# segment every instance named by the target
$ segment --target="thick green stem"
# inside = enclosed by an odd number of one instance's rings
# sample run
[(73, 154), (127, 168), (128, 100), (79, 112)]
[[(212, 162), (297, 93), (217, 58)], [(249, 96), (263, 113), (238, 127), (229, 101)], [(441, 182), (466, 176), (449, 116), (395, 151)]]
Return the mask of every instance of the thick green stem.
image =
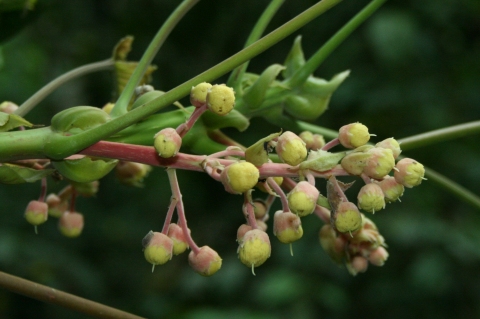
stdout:
[(295, 72), (291, 79), (288, 80), (286, 84), (291, 87), (295, 87), (301, 85), (342, 42), (366, 20), (387, 0), (374, 0), (355, 16), (322, 46), (302, 67)]
[(89, 73), (106, 70), (113, 69), (114, 62), (111, 58), (106, 60), (97, 62), (85, 65), (74, 69), (60, 76), (53, 80), (38, 91), (33, 95), (18, 108), (14, 113), (18, 115), (23, 117), (46, 97), (59, 87), (65, 83), (71, 80)]
[[(244, 46), (247, 47), (259, 39), (265, 30), (268, 24), (285, 0), (272, 0), (259, 19), (252, 30)], [(227, 82), (227, 85), (234, 88), (235, 92), (242, 94), (241, 93), (241, 81), (245, 72), (246, 72), (249, 62), (249, 60), (233, 70)]]
[(44, 146), (48, 141), (51, 134), (50, 128), (41, 128), (32, 130), (14, 131), (4, 132), (0, 133), (0, 162), (13, 161), (15, 160), (26, 159), (45, 158), (44, 150)]
[(127, 113), (127, 108), (133, 96), (135, 89), (139, 84), (143, 76), (162, 45), (175, 26), (183, 17), (199, 0), (184, 0), (169, 17), (161, 27), (144, 53), (135, 70), (130, 78), (111, 112), (112, 117), (116, 117)]

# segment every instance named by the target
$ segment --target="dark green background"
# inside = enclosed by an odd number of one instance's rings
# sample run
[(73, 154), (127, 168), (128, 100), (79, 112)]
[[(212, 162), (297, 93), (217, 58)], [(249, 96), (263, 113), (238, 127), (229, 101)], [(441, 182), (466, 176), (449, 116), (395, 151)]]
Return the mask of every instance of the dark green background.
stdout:
[[(330, 261), (319, 245), (317, 235), (322, 223), (312, 215), (304, 220), (305, 237), (294, 245), (295, 257), (290, 257), (288, 246), (280, 245), (272, 235), (272, 256), (254, 275), (236, 259), (235, 229), (243, 221), (240, 196), (225, 194), (222, 186), (200, 173), (178, 172), (190, 227), (194, 238), (201, 245), (211, 245), (223, 258), (223, 268), (212, 278), (203, 278), (189, 269), (185, 253), (152, 272), (142, 253), (141, 240), (149, 230), (160, 230), (170, 195), (165, 172), (157, 167), (146, 181), (143, 189), (131, 188), (118, 184), (113, 176), (106, 177), (96, 198), (78, 200), (78, 209), (85, 215), (86, 227), (80, 239), (68, 239), (59, 235), (54, 219), (40, 227), (38, 237), (24, 220), (23, 211), (28, 201), (38, 196), (39, 185), (0, 186), (0, 270), (150, 318), (421, 318), (472, 318), (480, 316), (480, 225), (479, 212), (428, 181), (417, 188), (406, 191), (401, 203), (391, 204), (373, 217), (387, 241), (390, 258), (383, 268), (371, 267), (366, 273), (353, 277)], [(478, 119), (480, 111), (480, 2), (476, 0), (446, 0), (389, 1), (315, 72), (317, 76), (328, 78), (347, 68), (353, 72), (334, 95), (328, 110), (316, 123), (334, 129), (355, 120), (366, 124), (379, 140), (393, 136), (399, 138)], [(136, 40), (130, 58), (137, 59), (177, 1), (146, 1), (40, 0), (36, 10), (24, 16), (20, 13), (0, 14), (0, 100), (12, 100), (19, 104), (53, 78), (75, 67), (109, 57), (116, 42), (125, 35), (134, 35)], [(173, 32), (154, 62), (159, 67), (153, 84), (164, 91), (172, 88), (241, 49), (250, 29), (268, 1), (249, 0), (235, 1), (203, 0), (191, 11)], [(478, 193), (480, 175), (478, 138), (474, 136), (409, 151), (406, 155), (416, 159)], [(251, 61), (250, 72), (260, 72), (270, 64), (283, 62), (295, 35), (302, 34), (305, 54), (309, 56), (368, 1), (346, 0), (332, 10)], [(104, 72), (83, 77), (61, 87), (26, 117), (35, 124), (48, 124), (52, 115), (64, 108), (79, 105), (101, 106), (112, 99), (113, 85), (111, 74)], [(87, 318), (81, 314), (16, 295), (0, 289), (0, 318)], [(228, 131), (242, 142), (247, 143), (279, 130), (255, 118), (245, 134)], [(315, 1), (291, 0), (285, 3), (272, 23), (270, 30), (293, 17)], [(51, 192), (65, 186), (50, 182)], [(28, 24), (16, 31), (15, 23)]]

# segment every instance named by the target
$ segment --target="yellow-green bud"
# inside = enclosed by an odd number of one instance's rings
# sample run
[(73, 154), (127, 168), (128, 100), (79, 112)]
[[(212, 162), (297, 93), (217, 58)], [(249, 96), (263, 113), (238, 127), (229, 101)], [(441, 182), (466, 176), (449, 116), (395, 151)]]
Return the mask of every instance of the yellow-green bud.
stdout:
[(364, 168), (363, 172), (368, 176), (374, 179), (381, 179), (385, 176), (392, 170), (395, 165), (395, 161), (392, 150), (383, 148), (374, 147), (367, 151), (370, 155)]
[(403, 195), (404, 191), (404, 186), (396, 181), (394, 177), (392, 176), (386, 176), (384, 179), (376, 183), (381, 187), (381, 188), (384, 194), (386, 203), (387, 202), (393, 202), (397, 200)]
[(301, 225), (300, 217), (290, 212), (284, 212), (280, 210), (275, 213), (274, 218), (273, 232), (280, 242), (287, 244), (291, 243), (299, 239), (303, 236), (303, 229)]
[(180, 136), (175, 129), (171, 128), (165, 128), (158, 132), (154, 137), (154, 146), (159, 155), (164, 158), (170, 158), (176, 155), (181, 147), (182, 141)]
[(198, 253), (196, 253), (192, 250), (189, 255), (189, 265), (198, 273), (203, 276), (210, 276), (216, 273), (220, 269), (222, 264), (222, 260), (219, 256), (217, 252), (212, 249), (208, 246), (200, 247)]
[(78, 237), (81, 233), (83, 229), (84, 225), (84, 218), (81, 213), (75, 212), (65, 211), (59, 219), (59, 229), (62, 234), (67, 237), (73, 238)]
[(226, 191), (233, 194), (241, 194), (249, 190), (255, 186), (258, 182), (259, 176), (259, 170), (254, 165), (249, 162), (244, 161), (240, 161), (232, 164), (228, 166), (222, 171), (221, 176), (221, 180), (224, 186)]
[(31, 200), (28, 204), (24, 215), (27, 221), (31, 224), (35, 226), (42, 224), (47, 221), (48, 217), (48, 207), (47, 203), (35, 200)]
[(346, 241), (343, 237), (339, 236), (337, 238), (337, 234), (331, 225), (326, 224), (322, 226), (322, 227), (319, 233), (320, 244), (325, 251), (332, 259), (334, 261), (339, 264), (341, 263), (345, 256), (345, 251)]
[(46, 202), (48, 206), (48, 213), (50, 216), (58, 218), (61, 217), (64, 212), (67, 211), (68, 207), (68, 202), (67, 200), (63, 200), (57, 195), (52, 193), (47, 196), (46, 201)]
[(270, 257), (271, 251), (271, 247), (268, 235), (263, 231), (258, 229), (254, 229), (245, 233), (245, 234), (239, 244), (238, 255), (241, 262), (248, 267), (257, 267), (261, 265)]
[(377, 147), (389, 149), (391, 149), (394, 157), (396, 160), (402, 151), (399, 144), (397, 140), (393, 138), (388, 138), (384, 140), (379, 142), (374, 146)]
[(218, 115), (225, 115), (229, 113), (233, 108), (235, 104), (235, 97), (234, 90), (224, 84), (214, 85), (208, 89), (206, 100), (208, 109), (214, 113)]
[(263, 219), (267, 213), (268, 213), (266, 204), (264, 200), (260, 199), (255, 199), (253, 203), (254, 207), (254, 212), (256, 220), (257, 219)]
[(178, 255), (184, 252), (189, 246), (185, 235), (182, 228), (178, 225), (174, 223), (171, 223), (168, 228), (167, 235), (168, 237), (172, 239), (173, 243), (173, 246), (172, 251), (174, 255)]
[(5, 112), (3, 113), (11, 114), (15, 112), (18, 108), (18, 105), (10, 101), (5, 101), (0, 104), (0, 112)]
[(192, 88), (190, 94), (190, 101), (194, 107), (199, 107), (205, 104), (206, 102), (207, 93), (210, 88), (213, 86), (209, 83), (203, 82), (193, 87)]
[(142, 240), (142, 244), (144, 247), (144, 255), (146, 260), (154, 266), (164, 264), (169, 261), (172, 257), (173, 245), (173, 240), (163, 233), (150, 231)]
[(341, 233), (351, 233), (356, 231), (361, 228), (362, 224), (362, 216), (359, 211), (356, 205), (350, 202), (341, 202), (338, 206), (334, 218), (334, 225), (337, 230)]
[(301, 181), (293, 188), (287, 196), (288, 200), (288, 205), (292, 213), (296, 214), (301, 217), (307, 216), (312, 213), (315, 209), (317, 201), (319, 195), (319, 191), (312, 185), (306, 181)]
[(420, 163), (410, 158), (404, 158), (397, 163), (396, 168), (394, 175), (395, 180), (406, 187), (411, 188), (420, 184), (424, 178), (425, 170), (424, 166)]
[(360, 123), (353, 123), (341, 127), (339, 131), (339, 135), (338, 137), (340, 142), (344, 147), (349, 148), (355, 148), (363, 145), (367, 143), (370, 139), (370, 135), (367, 127)]
[(146, 164), (133, 162), (123, 161), (119, 161), (116, 167), (116, 176), (121, 183), (126, 185), (139, 187), (143, 186), (142, 182), (148, 175), (151, 170), (151, 166)]
[(358, 207), (368, 212), (374, 213), (384, 208), (385, 208), (385, 201), (384, 194), (381, 188), (378, 184), (370, 183), (363, 186), (360, 190), (357, 197), (358, 201)]
[(286, 131), (279, 137), (277, 143), (276, 147), (276, 151), (278, 155), (283, 162), (293, 166), (297, 165), (304, 161), (307, 155), (307, 150), (305, 142), (298, 136), (290, 131)]
[(361, 175), (363, 172), (363, 170), (367, 163), (368, 158), (369, 159), (370, 155), (369, 153), (361, 152), (353, 152), (348, 154), (341, 160), (341, 164), (342, 168), (350, 174), (355, 175)]

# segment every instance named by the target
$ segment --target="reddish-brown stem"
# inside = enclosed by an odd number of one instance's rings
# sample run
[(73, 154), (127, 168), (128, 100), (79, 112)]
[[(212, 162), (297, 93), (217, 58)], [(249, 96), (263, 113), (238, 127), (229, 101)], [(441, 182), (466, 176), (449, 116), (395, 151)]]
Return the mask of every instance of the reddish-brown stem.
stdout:
[(184, 209), (182, 198), (178, 181), (176, 174), (176, 170), (169, 168), (167, 172), (173, 197), (178, 201), (176, 207), (179, 220), (179, 226), (181, 227), (187, 242), (189, 246), (196, 255), (200, 250), (196, 244), (191, 236), (190, 232), (188, 229), (187, 222)]
[(257, 224), (254, 212), (254, 208), (252, 204), (251, 191), (248, 191), (244, 193), (244, 202), (243, 207), (245, 216), (247, 217), (248, 225), (250, 225), (253, 229), (257, 229)]
[(46, 177), (45, 177), (41, 179), (41, 189), (38, 201), (43, 202), (45, 201), (47, 190), (47, 181)]
[(340, 142), (338, 138), (336, 138), (332, 140), (325, 144), (321, 149), (322, 150), (327, 151), (337, 145), (341, 143)]
[(77, 311), (85, 314), (90, 317), (107, 319), (145, 319), (143, 318), (102, 304), (96, 302), (63, 292), (59, 290), (30, 281), (2, 272), (0, 272), (0, 286), (12, 292), (16, 293), (41, 301), (50, 303)]
[(74, 187), (71, 187), (71, 196), (70, 207), (69, 211), (73, 213), (74, 211), (75, 213), (75, 208), (77, 193)]
[(281, 199), (282, 207), (284, 212), (288, 212), (290, 211), (287, 198), (285, 194), (281, 188), (275, 181), (272, 177), (268, 177), (270, 178), (267, 178), (267, 182), (271, 188), (275, 191), (280, 198)]
[(163, 228), (162, 229), (162, 233), (166, 235), (167, 235), (168, 229), (172, 219), (173, 213), (178, 202), (178, 199), (172, 196), (167, 214), (165, 219)]
[(204, 112), (208, 110), (207, 106), (208, 105), (204, 104), (203, 105), (195, 109), (189, 118), (186, 123), (180, 124), (176, 129), (177, 133), (182, 137), (190, 130), (198, 119)]

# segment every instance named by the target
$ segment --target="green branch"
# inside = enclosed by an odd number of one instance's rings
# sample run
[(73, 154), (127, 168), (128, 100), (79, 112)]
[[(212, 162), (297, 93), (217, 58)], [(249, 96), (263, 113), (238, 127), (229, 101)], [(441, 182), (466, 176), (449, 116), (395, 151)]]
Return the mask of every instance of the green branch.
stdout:
[(56, 78), (50, 82), (38, 91), (33, 95), (26, 101), (14, 112), (15, 114), (23, 117), (45, 98), (59, 87), (65, 83), (71, 80), (89, 73), (106, 70), (113, 69), (114, 62), (111, 58), (106, 60), (97, 62), (81, 66), (70, 71)]
[(112, 117), (117, 117), (127, 113), (128, 106), (133, 96), (135, 89), (139, 84), (143, 76), (162, 45), (168, 36), (177, 24), (183, 17), (199, 0), (184, 0), (167, 19), (157, 33), (144, 53), (135, 70), (131, 76), (120, 96), (116, 102), (114, 107), (111, 112)]

